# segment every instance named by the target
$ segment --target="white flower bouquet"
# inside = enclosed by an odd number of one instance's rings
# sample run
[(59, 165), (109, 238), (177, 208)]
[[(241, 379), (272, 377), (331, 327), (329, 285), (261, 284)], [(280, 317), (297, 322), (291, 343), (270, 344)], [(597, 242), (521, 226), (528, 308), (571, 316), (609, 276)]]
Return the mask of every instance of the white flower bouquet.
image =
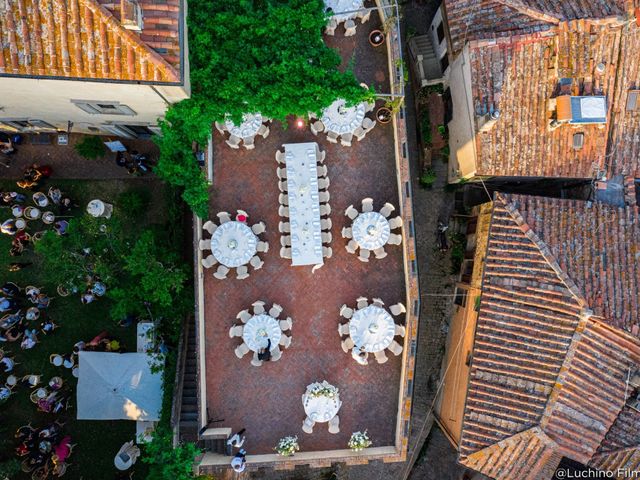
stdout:
[(311, 386), (308, 391), (308, 395), (311, 397), (320, 397), (337, 398), (339, 393), (339, 389), (325, 381), (321, 383), (316, 383)]
[(280, 439), (278, 443), (274, 449), (279, 455), (284, 456), (292, 456), (295, 452), (300, 450), (297, 436), (288, 436)]
[(367, 434), (366, 430), (363, 432), (353, 432), (351, 437), (348, 443), (348, 447), (352, 450), (357, 452), (369, 447), (372, 443)]

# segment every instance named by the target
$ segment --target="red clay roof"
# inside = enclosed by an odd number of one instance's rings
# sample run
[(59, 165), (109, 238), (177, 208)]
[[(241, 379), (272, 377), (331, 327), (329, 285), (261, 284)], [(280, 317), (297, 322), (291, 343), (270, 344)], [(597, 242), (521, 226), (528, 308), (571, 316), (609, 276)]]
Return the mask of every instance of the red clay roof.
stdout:
[[(179, 7), (175, 0), (162, 1), (148, 0), (140, 2), (143, 13), (144, 28), (141, 34), (125, 29), (116, 16), (97, 0), (18, 0), (3, 2), (0, 9), (0, 74), (66, 77), (136, 81), (179, 82), (179, 50), (178, 25)], [(114, 10), (119, 17), (120, 2), (115, 2)], [(166, 39), (165, 43), (156, 41), (156, 37)]]

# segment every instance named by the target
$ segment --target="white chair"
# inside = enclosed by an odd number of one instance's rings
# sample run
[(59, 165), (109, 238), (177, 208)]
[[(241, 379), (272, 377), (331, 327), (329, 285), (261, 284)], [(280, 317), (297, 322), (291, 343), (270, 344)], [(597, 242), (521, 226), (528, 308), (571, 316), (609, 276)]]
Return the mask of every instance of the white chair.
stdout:
[(365, 106), (366, 113), (372, 112), (374, 109), (376, 105), (375, 100), (372, 102), (367, 102), (365, 103), (366, 107)]
[(391, 233), (390, 232), (388, 240), (388, 244), (393, 245), (400, 245), (402, 242), (402, 235)]
[(341, 342), (341, 346), (342, 350), (346, 353), (350, 353), (349, 352), (354, 346), (355, 345), (351, 337), (347, 337)]
[(254, 137), (247, 137), (243, 138), (243, 144), (244, 148), (248, 150), (252, 150), (255, 149)]
[(357, 300), (357, 309), (362, 309), (368, 307), (369, 305), (368, 299), (365, 297), (359, 297)]
[(355, 240), (351, 239), (347, 244), (345, 247), (348, 252), (349, 253), (354, 254), (357, 252), (358, 246), (357, 242)]
[(221, 279), (226, 279), (230, 269), (223, 265), (219, 265), (216, 272), (214, 272), (213, 276), (218, 279), (223, 280)]
[(217, 226), (211, 220), (207, 220), (203, 225), (203, 229), (209, 233), (211, 235), (214, 233), (217, 228)]
[(316, 135), (321, 132), (324, 131), (324, 125), (322, 121), (318, 120), (317, 121), (310, 123), (310, 127), (311, 131), (314, 135)]
[(359, 252), (358, 259), (363, 262), (368, 262), (370, 257), (370, 250), (362, 248), (360, 248)]
[(320, 216), (329, 216), (331, 213), (331, 208), (329, 204), (322, 204), (319, 206)]
[(229, 337), (231, 338), (238, 337), (242, 337), (243, 333), (244, 327), (243, 325), (235, 325), (229, 328)]
[(327, 231), (331, 229), (332, 228), (332, 224), (331, 220), (327, 218), (328, 219), (321, 219), (321, 230)]
[(283, 193), (288, 191), (288, 186), (286, 181), (281, 181), (279, 182), (278, 183), (278, 187), (280, 191), (281, 192)]
[(403, 337), (404, 337), (406, 333), (406, 330), (404, 326), (398, 325), (396, 323), (395, 328), (394, 336), (395, 335)]
[(261, 253), (267, 253), (269, 249), (269, 243), (265, 241), (259, 241), (257, 244), (257, 251)]
[(343, 227), (341, 233), (342, 237), (345, 238), (349, 239), (352, 238), (352, 228), (350, 227)]
[(290, 347), (292, 340), (291, 336), (283, 335), (282, 335), (279, 342), (279, 345), (286, 349), (287, 349)]
[(363, 213), (372, 212), (373, 210), (373, 199), (371, 198), (366, 198), (362, 200), (362, 211)]
[(307, 416), (303, 422), (302, 429), (305, 433), (310, 434), (314, 433), (313, 432), (313, 428), (315, 424), (315, 422), (308, 417)]
[(328, 173), (328, 169), (326, 165), (321, 165), (317, 167), (318, 177), (326, 177)]
[(380, 212), (385, 218), (388, 218), (395, 209), (395, 207), (391, 204), (387, 202), (384, 205), (381, 209)]
[(379, 352), (374, 352), (374, 356), (377, 362), (377, 363), (382, 364), (386, 363), (388, 361), (388, 357), (386, 355), (384, 351), (377, 351)]
[(250, 348), (245, 344), (247, 343), (243, 343), (237, 347), (234, 351), (235, 355), (239, 358), (243, 358), (248, 352), (249, 354)]
[(222, 124), (221, 123), (216, 121), (215, 123), (214, 121), (215, 127), (221, 134), (224, 134), (226, 131), (226, 127)]
[(248, 309), (245, 309), (238, 313), (237, 317), (236, 318), (240, 320), (242, 323), (246, 323), (248, 320), (252, 318), (252, 316)]
[(363, 124), (362, 125), (365, 130), (367, 132), (373, 129), (376, 123), (375, 121), (367, 117), (366, 116), (363, 120)]
[(358, 141), (360, 141), (364, 138), (365, 138), (367, 132), (363, 127), (359, 126), (354, 130), (353, 135)]
[(281, 164), (285, 164), (285, 160), (286, 158), (285, 153), (280, 150), (277, 150), (275, 156), (277, 162)]
[(258, 358), (258, 352), (254, 352), (251, 362), (251, 365), (257, 367), (262, 366), (263, 362), (263, 361)]
[(353, 134), (349, 133), (348, 133), (341, 135), (340, 141), (343, 146), (351, 147), (352, 145)]
[(240, 280), (248, 278), (250, 276), (249, 274), (248, 267), (245, 265), (240, 265), (242, 266), (238, 266), (236, 270), (237, 278), (238, 279)]
[(382, 259), (386, 257), (387, 256), (387, 252), (385, 251), (384, 247), (380, 247), (373, 250), (376, 259)]
[(321, 232), (321, 239), (322, 243), (329, 244), (330, 244), (332, 240), (332, 236), (330, 232)]
[(266, 227), (263, 221), (260, 222), (255, 224), (251, 227), (252, 232), (256, 235), (260, 235), (266, 231)]
[(288, 206), (288, 195), (284, 193), (280, 193), (279, 196), (279, 204), (286, 206)]
[(388, 348), (395, 356), (399, 356), (402, 352), (403, 348), (399, 343), (394, 340), (389, 346)]
[(318, 157), (317, 158), (318, 163), (323, 164), (326, 158), (326, 151), (320, 151), (320, 153)]
[(357, 210), (352, 206), (354, 205), (349, 205), (345, 211), (345, 215), (352, 220), (354, 220), (359, 214), (358, 210)]
[(344, 336), (349, 334), (349, 324), (347, 323), (345, 324), (338, 324), (338, 331), (340, 336)]
[(331, 131), (330, 130), (327, 134), (327, 141), (329, 141), (331, 143), (337, 144), (338, 140), (338, 136), (335, 132)]
[(239, 149), (240, 141), (241, 143), (241, 138), (233, 135), (230, 135), (229, 139), (225, 141), (231, 148), (235, 149)]
[(287, 259), (291, 259), (292, 251), (291, 247), (282, 247), (281, 246), (280, 253), (281, 258)]
[(277, 167), (276, 171), (277, 175), (280, 180), (284, 180), (288, 177), (287, 176), (286, 168)]
[(404, 305), (400, 302), (396, 304), (389, 307), (390, 312), (395, 316), (398, 316), (404, 313), (406, 313), (406, 309)]
[(206, 250), (211, 250), (211, 240), (209, 239), (201, 239), (199, 242), (199, 249), (203, 251)]
[(280, 242), (282, 247), (290, 247), (291, 245), (291, 235), (282, 235), (280, 238)]
[(255, 269), (253, 270), (258, 270), (262, 268), (264, 264), (264, 261), (263, 261), (256, 255), (251, 258), (249, 264)]
[(361, 23), (362, 24), (366, 23), (370, 18), (371, 14), (371, 10), (369, 9), (364, 12), (360, 11), (357, 15), (360, 19)]
[(204, 268), (211, 268), (218, 263), (217, 259), (212, 255), (208, 255), (207, 257), (202, 259), (201, 263)]
[(290, 224), (291, 223), (287, 222), (280, 221), (279, 224), (278, 228), (280, 233), (289, 233), (291, 232), (290, 228)]
[(318, 189), (320, 190), (324, 190), (328, 189), (330, 185), (330, 181), (329, 178), (319, 178), (318, 181)]
[(279, 206), (278, 212), (279, 216), (284, 217), (289, 217), (289, 208), (281, 205), (282, 206)]
[(345, 28), (345, 32), (344, 36), (347, 37), (354, 36), (356, 33), (356, 25), (354, 21), (350, 19), (345, 22), (344, 26)]
[(288, 317), (284, 320), (280, 320), (279, 323), (280, 329), (283, 331), (287, 331), (292, 329), (292, 319), (289, 317)]
[(274, 318), (278, 318), (281, 313), (282, 313), (283, 309), (282, 305), (277, 304), (273, 304), (270, 310), (269, 311), (269, 315)]
[(337, 434), (340, 432), (339, 425), (339, 416), (337, 415), (333, 417), (333, 418), (329, 420), (328, 425), (328, 429), (329, 433), (333, 434)]
[(260, 300), (252, 303), (252, 304), (254, 315), (257, 315), (265, 313), (265, 307), (264, 309), (265, 302)]
[(337, 27), (337, 25), (335, 24), (331, 24), (331, 23), (327, 25), (324, 30), (325, 34), (329, 36), (333, 36), (335, 35), (335, 31)]
[(328, 203), (330, 200), (330, 193), (326, 191), (323, 191), (319, 192), (319, 202), (322, 203)]
[(395, 229), (400, 228), (403, 226), (402, 217), (401, 219), (400, 215), (389, 220), (389, 225), (391, 230)]
[(373, 298), (372, 301), (374, 306), (376, 306), (382, 308), (384, 307), (384, 302), (379, 298)]
[(282, 352), (277, 345), (275, 347), (271, 349), (271, 361), (274, 362), (280, 360), (282, 355)]
[(353, 309), (352, 309), (345, 304), (343, 304), (340, 309), (340, 314), (343, 318), (348, 319), (352, 318), (353, 314)]
[(263, 124), (258, 128), (257, 135), (259, 135), (263, 137), (265, 139), (269, 136), (270, 132), (270, 128), (267, 126)]
[(231, 218), (229, 213), (227, 212), (220, 212), (215, 215), (218, 217), (220, 225), (228, 222), (231, 221)]
[(324, 257), (328, 259), (332, 257), (332, 251), (331, 247), (322, 246), (323, 253), (323, 257)]

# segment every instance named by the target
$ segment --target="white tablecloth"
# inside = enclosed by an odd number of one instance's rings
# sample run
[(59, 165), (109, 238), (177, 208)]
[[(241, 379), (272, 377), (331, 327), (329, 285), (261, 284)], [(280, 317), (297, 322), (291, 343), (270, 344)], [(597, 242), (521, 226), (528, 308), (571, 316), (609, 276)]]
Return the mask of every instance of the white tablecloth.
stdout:
[(343, 22), (347, 20), (356, 18), (357, 12), (352, 13), (338, 14), (341, 12), (347, 12), (362, 9), (364, 1), (362, 0), (324, 0), (326, 10), (330, 9), (334, 12), (333, 16), (338, 23)]
[(351, 107), (346, 107), (344, 99), (338, 99), (323, 111), (321, 119), (327, 131), (331, 131), (338, 135), (349, 133), (353, 133), (358, 127), (362, 125), (366, 110), (366, 106), (364, 102)]
[(341, 403), (338, 396), (334, 398), (324, 397), (311, 397), (309, 394), (305, 393), (302, 398), (304, 410), (308, 417), (315, 422), (326, 422), (332, 419), (338, 412), (341, 406)]
[(381, 214), (377, 212), (367, 212), (358, 215), (354, 220), (352, 226), (352, 232), (353, 238), (360, 247), (371, 250), (384, 246), (388, 241), (390, 233), (390, 226), (388, 220)]
[(289, 209), (291, 233), (292, 265), (310, 265), (323, 264), (321, 230), (318, 188), (317, 163), (318, 147), (317, 143), (297, 143), (295, 144), (284, 144), (285, 152)]
[(247, 138), (255, 136), (263, 121), (262, 117), (260, 113), (248, 114), (243, 115), (243, 123), (237, 127), (231, 120), (225, 120), (225, 125), (231, 134), (241, 138)]
[(257, 351), (267, 347), (268, 339), (271, 339), (271, 349), (274, 349), (279, 344), (282, 334), (278, 321), (272, 317), (266, 314), (259, 314), (250, 318), (244, 326), (243, 333), (243, 340), (252, 351)]
[(245, 223), (235, 221), (231, 221), (222, 224), (214, 232), (211, 239), (211, 250), (214, 256), (219, 262), (228, 267), (236, 267), (246, 264), (257, 253), (257, 237)]
[(395, 335), (395, 326), (394, 321), (390, 314), (383, 308), (371, 305), (362, 309), (355, 311), (349, 323), (349, 334), (354, 343), (356, 348), (364, 347), (364, 352), (375, 352), (382, 351), (390, 345)]

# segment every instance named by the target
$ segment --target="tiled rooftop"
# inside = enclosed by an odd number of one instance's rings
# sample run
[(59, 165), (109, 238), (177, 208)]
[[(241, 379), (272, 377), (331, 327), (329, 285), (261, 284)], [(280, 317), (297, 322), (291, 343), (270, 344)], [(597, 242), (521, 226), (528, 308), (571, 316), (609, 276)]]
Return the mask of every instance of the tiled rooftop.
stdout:
[(180, 47), (179, 30), (180, 0), (143, 0), (139, 2), (143, 15), (143, 31), (138, 33), (125, 29), (120, 22), (120, 1), (100, 0), (15, 0), (0, 3), (0, 74), (57, 77), (174, 82), (180, 80)]

